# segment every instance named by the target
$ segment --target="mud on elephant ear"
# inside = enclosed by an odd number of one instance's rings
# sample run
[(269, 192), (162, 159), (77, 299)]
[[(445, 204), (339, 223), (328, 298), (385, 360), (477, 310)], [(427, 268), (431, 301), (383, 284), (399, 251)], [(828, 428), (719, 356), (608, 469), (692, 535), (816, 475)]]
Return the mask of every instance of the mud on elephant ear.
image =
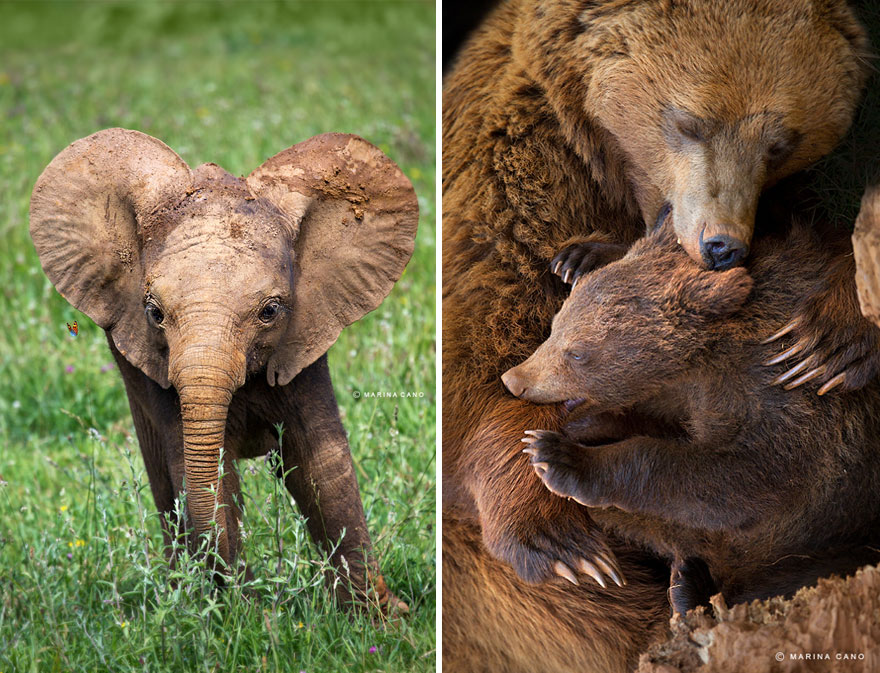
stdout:
[(74, 142), (55, 157), (39, 177), (33, 191), (30, 209), (30, 232), (46, 275), (65, 299), (110, 334), (117, 348), (129, 361), (165, 388), (169, 386), (167, 353), (153, 347), (143, 307), (143, 267), (141, 253), (141, 229), (150, 216), (169, 204), (181, 200), (192, 188), (193, 176), (187, 164), (161, 141), (140, 132), (121, 129), (108, 129)]
[[(418, 219), (418, 204), (412, 186), (397, 166), (378, 149), (357, 136), (331, 133), (318, 136), (293, 146), (266, 161), (245, 180), (254, 195), (268, 199), (288, 215), (295, 236), (294, 259), (296, 272), (293, 310), (285, 341), (268, 363), (268, 381), (284, 385), (329, 349), (343, 328), (377, 307), (399, 278), (412, 254)], [(162, 386), (168, 388), (168, 353), (155, 345), (143, 311), (144, 271), (142, 248), (149, 224), (185, 199), (193, 188), (193, 173), (184, 161), (164, 143), (141, 132), (110, 128), (77, 141), (57, 155), (38, 179), (31, 198), (30, 231), (44, 271), (62, 296), (110, 333), (115, 345), (128, 360)]]
[(418, 205), (414, 190), (396, 164), (375, 147), (356, 135), (327, 133), (293, 146), (266, 161), (245, 179), (253, 194), (268, 199), (289, 216), (295, 230), (294, 263), (294, 302), (284, 346), (279, 347), (268, 362), (267, 374), (270, 385), (285, 385), (301, 371), (326, 352), (337, 339), (342, 329), (378, 307), (398, 280), (412, 254), (418, 221)]

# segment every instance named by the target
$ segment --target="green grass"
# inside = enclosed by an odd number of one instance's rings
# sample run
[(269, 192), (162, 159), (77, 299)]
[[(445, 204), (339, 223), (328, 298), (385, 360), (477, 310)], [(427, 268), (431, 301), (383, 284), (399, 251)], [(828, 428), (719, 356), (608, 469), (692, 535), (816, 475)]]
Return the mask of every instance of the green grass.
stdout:
[[(429, 671), (435, 667), (435, 391), (434, 2), (283, 3), (0, 3), (0, 313), (4, 321), (0, 344), (0, 671)], [(349, 434), (370, 528), (386, 581), (412, 608), (408, 618), (384, 625), (375, 613), (351, 615), (336, 611), (322, 577), (327, 560), (308, 539), (302, 518), (263, 461), (240, 462), (246, 506), (244, 551), (256, 578), (244, 594), (236, 589), (213, 593), (196, 561), (185, 556), (173, 574), (163, 558), (158, 523), (120, 379), (100, 329), (59, 297), (41, 271), (27, 232), (28, 201), (35, 179), (53, 156), (73, 140), (110, 126), (134, 128), (164, 140), (192, 166), (211, 160), (235, 174), (245, 174), (280, 149), (327, 130), (358, 133), (386, 151), (413, 181), (422, 211), (415, 256), (392, 294), (379, 309), (345, 331), (329, 355), (337, 394)], [(64, 323), (76, 319), (81, 327), (78, 339), (68, 338)], [(370, 392), (416, 393), (412, 397), (378, 398)]]

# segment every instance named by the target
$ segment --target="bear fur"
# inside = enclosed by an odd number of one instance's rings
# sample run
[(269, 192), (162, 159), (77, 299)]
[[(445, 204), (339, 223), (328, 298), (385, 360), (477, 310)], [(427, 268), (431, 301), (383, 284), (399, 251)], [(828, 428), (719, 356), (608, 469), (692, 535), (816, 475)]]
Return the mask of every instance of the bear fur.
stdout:
[[(774, 383), (784, 376), (780, 364), (768, 366), (762, 340), (786, 321), (802, 295), (840, 263), (855, 272), (848, 237), (798, 226), (783, 236), (760, 236), (748, 272), (743, 267), (721, 272), (704, 271), (693, 264), (666, 228), (636, 243), (625, 257), (581, 279), (554, 319), (550, 337), (523, 363), (504, 374), (506, 386), (520, 398), (544, 404), (568, 401), (578, 419), (566, 426), (565, 433), (530, 431), (524, 440), (535, 471), (552, 492), (593, 508), (595, 520), (637, 544), (652, 548), (674, 564), (669, 598), (681, 614), (720, 591), (728, 603), (789, 594), (832, 571), (849, 572), (880, 557), (876, 547), (880, 525), (880, 503), (863, 495), (880, 491), (880, 381), (844, 395), (819, 395), (802, 387), (789, 391)], [(859, 301), (853, 291), (847, 300), (854, 305)]]
[[(639, 649), (664, 630), (666, 582), (640, 571), (620, 540), (598, 541), (586, 511), (575, 503), (551, 496), (528, 469), (519, 441), (525, 428), (559, 429), (565, 416), (562, 406), (531, 406), (505, 393), (500, 374), (529, 355), (547, 337), (551, 320), (565, 296), (565, 286), (548, 272), (548, 262), (565, 244), (587, 239), (628, 246), (642, 236), (664, 202), (687, 193), (676, 181), (657, 119), (668, 103), (706, 119), (750, 113), (756, 105), (784, 113), (786, 129), (819, 120), (832, 120), (827, 130), (803, 131), (797, 147), (826, 151), (846, 129), (864, 77), (865, 35), (843, 1), (764, 3), (527, 1), (513, 0), (500, 6), (474, 35), (445, 82), (443, 101), (443, 387), (444, 669), (472, 671), (471, 648), (484, 652), (486, 670), (618, 671), (634, 665)], [(610, 592), (595, 593), (584, 581), (561, 589), (555, 570), (558, 560), (574, 566), (597, 549), (615, 552), (629, 581), (630, 605), (642, 615), (610, 630), (602, 623), (621, 602)], [(616, 102), (633, 113), (623, 140), (599, 118), (600, 109), (614, 104), (613, 88), (605, 87), (601, 101), (591, 99), (595, 73), (624, 72), (630, 46), (641, 54), (633, 67), (655, 91), (670, 90), (648, 110), (634, 110), (625, 98)], [(751, 194), (815, 156), (794, 153), (770, 175), (765, 165), (743, 185)], [(520, 629), (516, 657), (504, 626), (535, 613), (541, 597), (553, 596), (553, 613)], [(689, 80), (702, 82), (696, 90), (680, 87), (663, 73), (676, 62), (674, 73), (718, 63), (720, 69), (704, 80), (696, 69)], [(739, 70), (740, 59), (788, 50), (789, 58)], [(706, 34), (713, 21), (723, 26), (707, 55), (705, 41), (693, 46), (690, 39)], [(654, 52), (663, 48), (665, 62), (647, 72)], [(588, 624), (586, 630), (560, 630), (562, 624)], [(496, 625), (479, 633), (475, 623)], [(550, 583), (529, 587), (521, 580)]]

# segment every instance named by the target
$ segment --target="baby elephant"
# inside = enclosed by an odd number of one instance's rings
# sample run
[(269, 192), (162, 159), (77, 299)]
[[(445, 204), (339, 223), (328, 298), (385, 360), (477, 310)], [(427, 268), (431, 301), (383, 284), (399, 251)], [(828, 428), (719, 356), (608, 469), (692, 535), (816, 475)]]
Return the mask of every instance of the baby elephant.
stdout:
[[(789, 593), (829, 572), (848, 572), (876, 558), (880, 510), (880, 386), (875, 382), (856, 392), (820, 396), (801, 387), (790, 391), (769, 384), (778, 371), (766, 366), (765, 336), (783, 325), (801, 297), (835, 275), (839, 264), (853, 265), (845, 250), (830, 251), (828, 233), (823, 237), (796, 226), (783, 236), (757, 239), (750, 267), (718, 272), (702, 271), (681, 251), (667, 228), (635, 244), (625, 257), (581, 278), (553, 322), (551, 336), (524, 363), (505, 372), (503, 382), (514, 395), (539, 404), (565, 402), (573, 415), (564, 435), (540, 430), (525, 433), (532, 467), (550, 490), (585, 505), (599, 524), (658, 552), (672, 562), (671, 603), (681, 613), (720, 591), (730, 603)], [(856, 302), (854, 291), (840, 300)], [(831, 317), (837, 311), (851, 307), (828, 307)]]
[[(231, 568), (239, 550), (240, 486), (232, 459), (258, 457), (280, 447), (274, 425), (283, 423), (282, 462), (286, 485), (306, 517), (312, 538), (333, 552), (333, 564), (349, 568), (356, 599), (364, 599), (372, 589), (383, 606), (405, 607), (388, 591), (374, 561), (350, 452), (331, 385), (326, 354), (342, 329), (378, 306), (393, 287), (412, 254), (419, 210), (412, 186), (396, 165), (379, 150), (355, 135), (325, 134), (293, 146), (271, 158), (244, 179), (234, 177), (213, 163), (192, 169), (161, 141), (136, 131), (111, 128), (75, 142), (54, 158), (38, 179), (31, 200), (30, 231), (44, 270), (63, 297), (103, 328), (123, 378), (155, 502), (161, 513), (166, 546), (180, 522), (174, 521), (175, 501), (185, 484), (192, 548), (201, 534), (208, 534), (224, 565)], [(353, 598), (343, 586), (337, 596), (346, 604)]]

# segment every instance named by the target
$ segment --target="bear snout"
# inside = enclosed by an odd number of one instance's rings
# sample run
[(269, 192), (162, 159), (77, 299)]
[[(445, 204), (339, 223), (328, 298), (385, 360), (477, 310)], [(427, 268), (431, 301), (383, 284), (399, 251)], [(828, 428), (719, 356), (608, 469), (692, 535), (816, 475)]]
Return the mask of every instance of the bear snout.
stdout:
[(523, 396), (526, 392), (528, 388), (528, 379), (519, 371), (519, 367), (513, 367), (504, 373), (501, 378), (504, 385), (511, 394), (518, 398)]
[(706, 266), (709, 270), (722, 271), (741, 265), (747, 257), (749, 250), (748, 244), (736, 238), (726, 235), (717, 235), (703, 241), (701, 233), (700, 244), (700, 252)]

